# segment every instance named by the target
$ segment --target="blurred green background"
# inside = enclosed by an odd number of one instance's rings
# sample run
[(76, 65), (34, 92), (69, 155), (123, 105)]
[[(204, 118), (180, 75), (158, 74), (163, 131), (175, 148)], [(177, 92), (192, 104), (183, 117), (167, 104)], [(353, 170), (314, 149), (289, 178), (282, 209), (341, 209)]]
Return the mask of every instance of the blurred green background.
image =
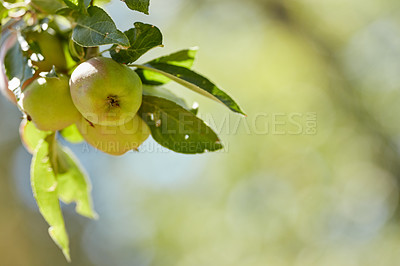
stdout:
[[(63, 206), (68, 230), (71, 238), (72, 265), (192, 266), (337, 265), (398, 265), (400, 258), (400, 219), (399, 204), (400, 158), (399, 150), (400, 118), (400, 2), (393, 0), (298, 0), (294, 1), (276, 0), (151, 0), (151, 16), (146, 16), (128, 10), (120, 0), (105, 7), (123, 31), (127, 29), (137, 20), (157, 25), (164, 33), (165, 47), (152, 50), (142, 61), (195, 45), (200, 47), (195, 69), (209, 77), (235, 98), (248, 114), (247, 119), (230, 113), (228, 109), (173, 84), (167, 85), (171, 90), (200, 105), (200, 115), (218, 132), (226, 148), (220, 152), (194, 156), (182, 155), (167, 151), (149, 139), (138, 153), (130, 153), (122, 157), (112, 157), (93, 150), (87, 151), (85, 144), (71, 146), (91, 176), (95, 208), (101, 218), (95, 222), (75, 215), (73, 206)], [(38, 212), (29, 184), (30, 155), (21, 146), (18, 134), (20, 115), (14, 106), (0, 99), (0, 144), (0, 265), (67, 265), (61, 253), (47, 234), (47, 225)]]

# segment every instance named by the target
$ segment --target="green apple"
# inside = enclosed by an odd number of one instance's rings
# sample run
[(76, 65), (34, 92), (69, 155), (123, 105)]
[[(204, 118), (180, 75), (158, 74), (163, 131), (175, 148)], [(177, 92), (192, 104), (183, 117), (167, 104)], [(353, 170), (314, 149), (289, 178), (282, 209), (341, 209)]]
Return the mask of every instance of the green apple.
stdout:
[(54, 65), (57, 70), (61, 72), (67, 70), (67, 65), (63, 47), (61, 40), (55, 35), (51, 34), (47, 31), (41, 32), (28, 32), (26, 38), (28, 42), (33, 42), (37, 43), (40, 49), (40, 53), (44, 58), (43, 60), (39, 60), (39, 56), (36, 58), (31, 56), (32, 61), (33, 65), (37, 66), (40, 71), (50, 71)]
[(95, 57), (79, 65), (73, 72), (71, 76), (70, 83), (71, 94), (73, 101), (77, 108), (84, 117), (92, 123), (107, 126), (116, 126), (125, 124), (135, 116), (142, 102), (142, 84), (140, 79), (136, 72), (124, 65), (120, 64), (109, 58)]
[(125, 124), (117, 126), (107, 126), (97, 125), (90, 122), (83, 118), (77, 124), (78, 129), (86, 141), (95, 148), (106, 153), (113, 155), (121, 155), (131, 150), (137, 150), (140, 145), (150, 136), (150, 130), (146, 123), (137, 115)]
[(21, 96), (20, 102), (24, 111), (36, 126), (39, 129), (45, 131), (55, 131), (60, 130), (74, 123), (79, 120), (81, 116), (72, 101), (69, 88), (68, 79), (66, 76), (60, 76), (58, 77), (47, 77), (45, 78), (41, 77), (35, 80), (26, 87)]

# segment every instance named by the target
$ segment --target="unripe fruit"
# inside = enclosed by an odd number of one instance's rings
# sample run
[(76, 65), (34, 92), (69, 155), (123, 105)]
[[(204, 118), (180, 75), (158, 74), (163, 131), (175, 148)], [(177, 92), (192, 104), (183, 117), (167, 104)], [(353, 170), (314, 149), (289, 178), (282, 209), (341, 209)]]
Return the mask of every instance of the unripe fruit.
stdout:
[(63, 71), (67, 69), (67, 65), (63, 47), (62, 43), (58, 37), (46, 31), (42, 32), (32, 32), (28, 33), (26, 37), (29, 42), (36, 42), (40, 48), (41, 54), (45, 59), (41, 61), (37, 60), (32, 60), (33, 65), (37, 66), (40, 71), (50, 71), (54, 65), (58, 71)]
[(86, 119), (95, 124), (104, 125), (122, 125), (126, 123), (134, 117), (140, 106), (142, 101), (142, 84), (140, 79), (136, 72), (124, 65), (120, 64), (109, 58), (95, 57), (81, 64), (73, 71), (70, 81), (71, 95), (74, 103), (79, 111)]
[(68, 82), (68, 78), (64, 76), (54, 77), (38, 78), (26, 87), (22, 94), (20, 101), (24, 110), (38, 129), (45, 131), (55, 131), (60, 130), (74, 123), (79, 120), (81, 116), (72, 101), (70, 94)]
[(97, 149), (112, 155), (121, 155), (131, 150), (136, 150), (149, 136), (150, 130), (146, 123), (137, 115), (124, 125), (114, 126), (105, 126), (93, 124), (82, 118), (81, 122), (77, 122), (77, 127), (84, 138), (88, 143)]

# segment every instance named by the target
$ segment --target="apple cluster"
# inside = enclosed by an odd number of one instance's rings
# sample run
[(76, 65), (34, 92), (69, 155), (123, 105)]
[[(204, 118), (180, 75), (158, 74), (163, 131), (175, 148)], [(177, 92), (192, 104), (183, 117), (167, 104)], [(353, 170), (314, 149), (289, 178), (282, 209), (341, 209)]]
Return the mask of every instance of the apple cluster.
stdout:
[[(61, 74), (42, 76), (37, 77), (24, 88), (18, 103), (27, 115), (28, 120), (32, 121), (39, 130), (46, 131), (58, 131), (75, 124), (85, 140), (94, 147), (106, 153), (114, 155), (121, 155), (131, 150), (136, 150), (150, 136), (150, 131), (147, 125), (137, 114), (142, 102), (142, 83), (136, 72), (124, 65), (120, 64), (109, 58), (101, 57), (94, 57), (82, 63), (74, 69), (70, 77)], [(34, 33), (29, 37), (50, 47), (42, 47), (44, 59), (33, 63), (41, 71), (50, 71), (53, 66), (58, 70), (65, 70), (66, 64), (61, 45), (57, 38), (49, 33)], [(58, 50), (59, 54), (55, 58), (48, 55), (50, 51), (54, 54), (54, 50)]]

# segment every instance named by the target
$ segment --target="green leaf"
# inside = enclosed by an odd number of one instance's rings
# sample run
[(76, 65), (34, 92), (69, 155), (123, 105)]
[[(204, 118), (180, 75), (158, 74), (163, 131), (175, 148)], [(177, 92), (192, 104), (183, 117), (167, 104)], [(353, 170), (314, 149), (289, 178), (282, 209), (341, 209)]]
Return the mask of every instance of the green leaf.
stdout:
[(198, 47), (192, 47), (192, 48), (181, 50), (172, 54), (157, 58), (149, 62), (150, 64), (155, 63), (163, 63), (171, 65), (179, 66), (183, 67), (188, 68), (190, 69), (193, 65), (196, 56), (198, 51)]
[(118, 30), (114, 22), (108, 14), (104, 10), (100, 8), (95, 6), (88, 7), (88, 15), (80, 15), (77, 20), (77, 24), (73, 31), (72, 35), (72, 39), (78, 44), (85, 47), (92, 47), (102, 45), (113, 44), (117, 44), (121, 45), (125, 47), (129, 47), (130, 45), (129, 41), (125, 34)]
[[(191, 48), (179, 51), (166, 56), (161, 57), (153, 60), (145, 64), (163, 63), (188, 68), (190, 69), (193, 65), (195, 57), (199, 48), (196, 47)], [(170, 79), (161, 74), (155, 72), (142, 69), (137, 69), (136, 71), (141, 78), (144, 84), (153, 85), (161, 85), (166, 83), (170, 81)]]
[(124, 1), (128, 7), (129, 8), (133, 10), (141, 12), (148, 15), (149, 14), (149, 10), (150, 0), (126, 0)]
[(42, 12), (50, 14), (55, 14), (57, 10), (64, 7), (64, 6), (60, 1), (56, 0), (31, 0), (30, 4), (35, 8)]
[(91, 185), (86, 173), (84, 171), (78, 160), (68, 148), (58, 145), (57, 153), (59, 168), (59, 173), (57, 174), (58, 188), (58, 194), (60, 198), (64, 203), (68, 204), (72, 202), (76, 202), (76, 212), (83, 216), (94, 219), (98, 217), (94, 210), (90, 194), (91, 189)]
[(19, 128), (21, 140), (23, 144), (27, 151), (33, 154), (41, 140), (45, 139), (46, 137), (52, 133), (53, 132), (46, 131), (42, 131), (36, 128), (36, 127), (32, 122), (28, 121), (26, 119), (21, 122), (20, 129)]
[(4, 62), (7, 76), (10, 81), (9, 84), (9, 89), (13, 91), (18, 101), (19, 100), (22, 86), (24, 82), (33, 77), (34, 69), (28, 65), (28, 58), (24, 55), (19, 42), (16, 42), (14, 46), (7, 52)]
[(137, 68), (135, 71), (139, 76), (141, 79), (142, 83), (148, 85), (153, 86), (157, 86), (165, 84), (171, 81), (171, 79), (167, 77), (163, 74), (161, 74), (152, 70), (149, 70)]
[(80, 15), (78, 11), (74, 9), (67, 7), (63, 7), (65, 8), (58, 9), (55, 14), (66, 17), (71, 17), (77, 19)]
[(188, 106), (185, 100), (172, 93), (172, 92), (162, 87), (156, 86), (149, 86), (143, 85), (143, 94), (146, 95), (158, 97), (167, 99), (168, 100), (172, 101), (178, 104), (187, 110), (195, 114), (196, 115), (198, 109), (193, 109)]
[(66, 5), (72, 9), (76, 10), (82, 13), (86, 13), (86, 9), (89, 7), (91, 0), (63, 0)]
[(80, 143), (84, 141), (84, 139), (78, 130), (76, 124), (74, 124), (70, 126), (61, 130), (60, 133), (63, 138), (72, 143)]
[(49, 225), (49, 233), (53, 240), (61, 249), (67, 260), (70, 261), (69, 241), (65, 226), (63, 217), (58, 198), (58, 185), (50, 157), (51, 157), (51, 144), (54, 140), (54, 135), (50, 135), (45, 140), (41, 140), (36, 150), (32, 160), (31, 169), (31, 184), (34, 196), (40, 211), (42, 215)]
[(102, 6), (107, 4), (111, 2), (111, 0), (94, 0), (94, 4), (97, 6)]
[(206, 78), (195, 72), (189, 69), (179, 66), (162, 63), (150, 63), (143, 65), (131, 65), (139, 68), (155, 72), (161, 74), (174, 81), (202, 95), (221, 103), (225, 105), (234, 112), (239, 113), (245, 115), (244, 113), (235, 101), (231, 97), (216, 86), (216, 85)]
[(85, 55), (85, 52), (83, 47), (79, 45), (71, 39), (69, 41), (68, 49), (71, 56), (74, 61), (79, 62), (84, 59)]
[(135, 27), (130, 29), (124, 33), (128, 38), (131, 45), (128, 49), (122, 49), (118, 46), (114, 45), (110, 53), (113, 59), (120, 63), (125, 63), (125, 64), (134, 62), (140, 57), (148, 51), (153, 48), (157, 47), (162, 46), (162, 41), (163, 39), (162, 34), (158, 28), (152, 25), (139, 22), (134, 23)]
[(219, 150), (223, 147), (217, 135), (203, 121), (187, 110), (173, 102), (166, 99), (157, 97), (144, 95), (141, 108), (140, 107), (139, 113), (143, 119), (150, 127), (152, 136), (158, 143), (167, 148), (176, 152), (187, 154), (193, 154)]

